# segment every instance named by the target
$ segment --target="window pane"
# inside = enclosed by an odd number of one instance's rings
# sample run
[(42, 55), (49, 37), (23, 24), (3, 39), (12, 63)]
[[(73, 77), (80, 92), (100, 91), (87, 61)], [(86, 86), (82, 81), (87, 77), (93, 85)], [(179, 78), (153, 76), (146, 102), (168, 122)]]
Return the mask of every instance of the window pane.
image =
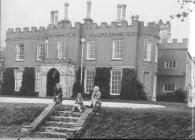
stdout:
[(95, 71), (87, 71), (86, 74), (86, 92), (88, 93), (93, 89), (94, 83)]
[(121, 79), (122, 79), (121, 75), (121, 71), (112, 71), (112, 83), (111, 88), (112, 86), (111, 92), (112, 94), (116, 94), (116, 95), (120, 94), (121, 86)]

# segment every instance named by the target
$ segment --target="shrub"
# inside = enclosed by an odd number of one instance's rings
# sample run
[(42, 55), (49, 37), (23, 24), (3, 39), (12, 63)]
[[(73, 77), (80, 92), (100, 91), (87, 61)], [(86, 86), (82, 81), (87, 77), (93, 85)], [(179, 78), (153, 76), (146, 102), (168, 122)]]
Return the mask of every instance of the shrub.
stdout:
[(35, 94), (35, 69), (33, 68), (25, 68), (23, 73), (22, 80), (23, 78), (19, 94), (21, 95), (30, 96), (36, 95)]
[(185, 103), (186, 101), (187, 94), (186, 91), (182, 90), (183, 89), (179, 89), (174, 92), (171, 92), (157, 95), (157, 101), (161, 101), (172, 102), (176, 102)]
[(81, 76), (80, 77), (81, 71), (81, 67), (79, 67), (78, 71), (76, 73), (76, 80), (73, 86), (73, 92), (72, 97), (76, 97), (77, 93), (79, 93), (79, 92), (83, 94), (85, 93), (83, 93), (84, 91), (84, 69), (86, 68), (83, 68), (83, 74), (82, 78), (83, 76), (82, 83), (83, 84), (80, 84), (80, 80)]
[(110, 82), (110, 76), (111, 78), (110, 72), (111, 68), (105, 67), (99, 68), (101, 67), (97, 67), (96, 70), (96, 75), (94, 80), (94, 84), (95, 86), (99, 86), (101, 94), (101, 97), (104, 98), (108, 98), (110, 94), (110, 84), (109, 86)]
[(14, 93), (15, 82), (14, 73), (14, 68), (6, 68), (6, 69), (3, 74), (3, 77), (4, 81), (3, 79), (2, 90), (2, 94), (7, 95), (13, 95)]
[(134, 69), (130, 69), (127, 68), (123, 69), (123, 75), (121, 85), (121, 93), (120, 95), (122, 99), (135, 100), (146, 100), (146, 94), (145, 94), (143, 85), (138, 81), (136, 71)]

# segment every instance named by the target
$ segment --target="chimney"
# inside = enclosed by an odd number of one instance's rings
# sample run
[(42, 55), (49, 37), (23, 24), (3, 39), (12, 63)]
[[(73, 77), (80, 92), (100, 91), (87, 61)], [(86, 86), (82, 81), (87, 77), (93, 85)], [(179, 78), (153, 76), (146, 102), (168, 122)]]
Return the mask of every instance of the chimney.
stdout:
[(137, 15), (136, 14), (134, 18), (136, 22), (137, 21), (139, 20), (139, 16)]
[(91, 17), (90, 13), (91, 15), (91, 3), (92, 5), (91, 1), (87, 1), (87, 19), (90, 19)]
[(126, 11), (126, 4), (122, 4), (122, 21), (125, 21)]
[(50, 24), (54, 24), (54, 11), (52, 11), (50, 12), (51, 16), (51, 19)]
[(54, 24), (57, 25), (58, 21), (58, 10), (55, 10), (53, 11), (54, 15)]
[(68, 11), (69, 3), (66, 3), (64, 4), (65, 8), (65, 13), (64, 20), (68, 20)]
[(121, 4), (117, 4), (117, 22), (120, 22), (121, 20)]

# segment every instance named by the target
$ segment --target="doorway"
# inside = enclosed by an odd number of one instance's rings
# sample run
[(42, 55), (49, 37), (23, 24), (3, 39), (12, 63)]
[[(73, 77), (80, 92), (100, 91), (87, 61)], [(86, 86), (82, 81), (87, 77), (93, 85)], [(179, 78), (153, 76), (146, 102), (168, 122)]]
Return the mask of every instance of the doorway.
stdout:
[(49, 70), (47, 76), (47, 96), (54, 96), (54, 90), (56, 83), (59, 83), (60, 79), (60, 74), (58, 70), (54, 68), (53, 68)]

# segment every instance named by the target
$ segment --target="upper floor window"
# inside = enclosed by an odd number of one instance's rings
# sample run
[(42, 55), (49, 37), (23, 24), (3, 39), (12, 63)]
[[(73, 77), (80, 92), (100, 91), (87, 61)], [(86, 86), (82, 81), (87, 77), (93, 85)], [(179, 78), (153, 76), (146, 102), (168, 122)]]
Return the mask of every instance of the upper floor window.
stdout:
[(44, 44), (39, 44), (37, 48), (37, 60), (39, 60), (39, 61), (44, 59), (48, 57), (48, 44), (46, 43), (42, 43)]
[(145, 41), (144, 44), (144, 61), (151, 61), (151, 52), (152, 42), (150, 41)]
[(96, 60), (96, 45), (95, 41), (88, 41), (87, 44), (87, 60)]
[(164, 67), (167, 68), (176, 68), (176, 61), (165, 61), (164, 63)]
[(122, 59), (122, 40), (117, 40), (113, 41), (113, 46), (112, 59)]
[(164, 84), (163, 89), (164, 92), (171, 92), (175, 91), (175, 85), (173, 84)]
[(58, 54), (58, 59), (62, 59), (68, 57), (66, 56), (67, 52), (67, 42), (65, 41), (60, 41), (62, 42), (58, 42), (57, 46)]
[(156, 43), (155, 48), (155, 63), (159, 62), (158, 61), (158, 48)]
[(24, 61), (24, 44), (18, 44), (16, 50), (16, 61)]

